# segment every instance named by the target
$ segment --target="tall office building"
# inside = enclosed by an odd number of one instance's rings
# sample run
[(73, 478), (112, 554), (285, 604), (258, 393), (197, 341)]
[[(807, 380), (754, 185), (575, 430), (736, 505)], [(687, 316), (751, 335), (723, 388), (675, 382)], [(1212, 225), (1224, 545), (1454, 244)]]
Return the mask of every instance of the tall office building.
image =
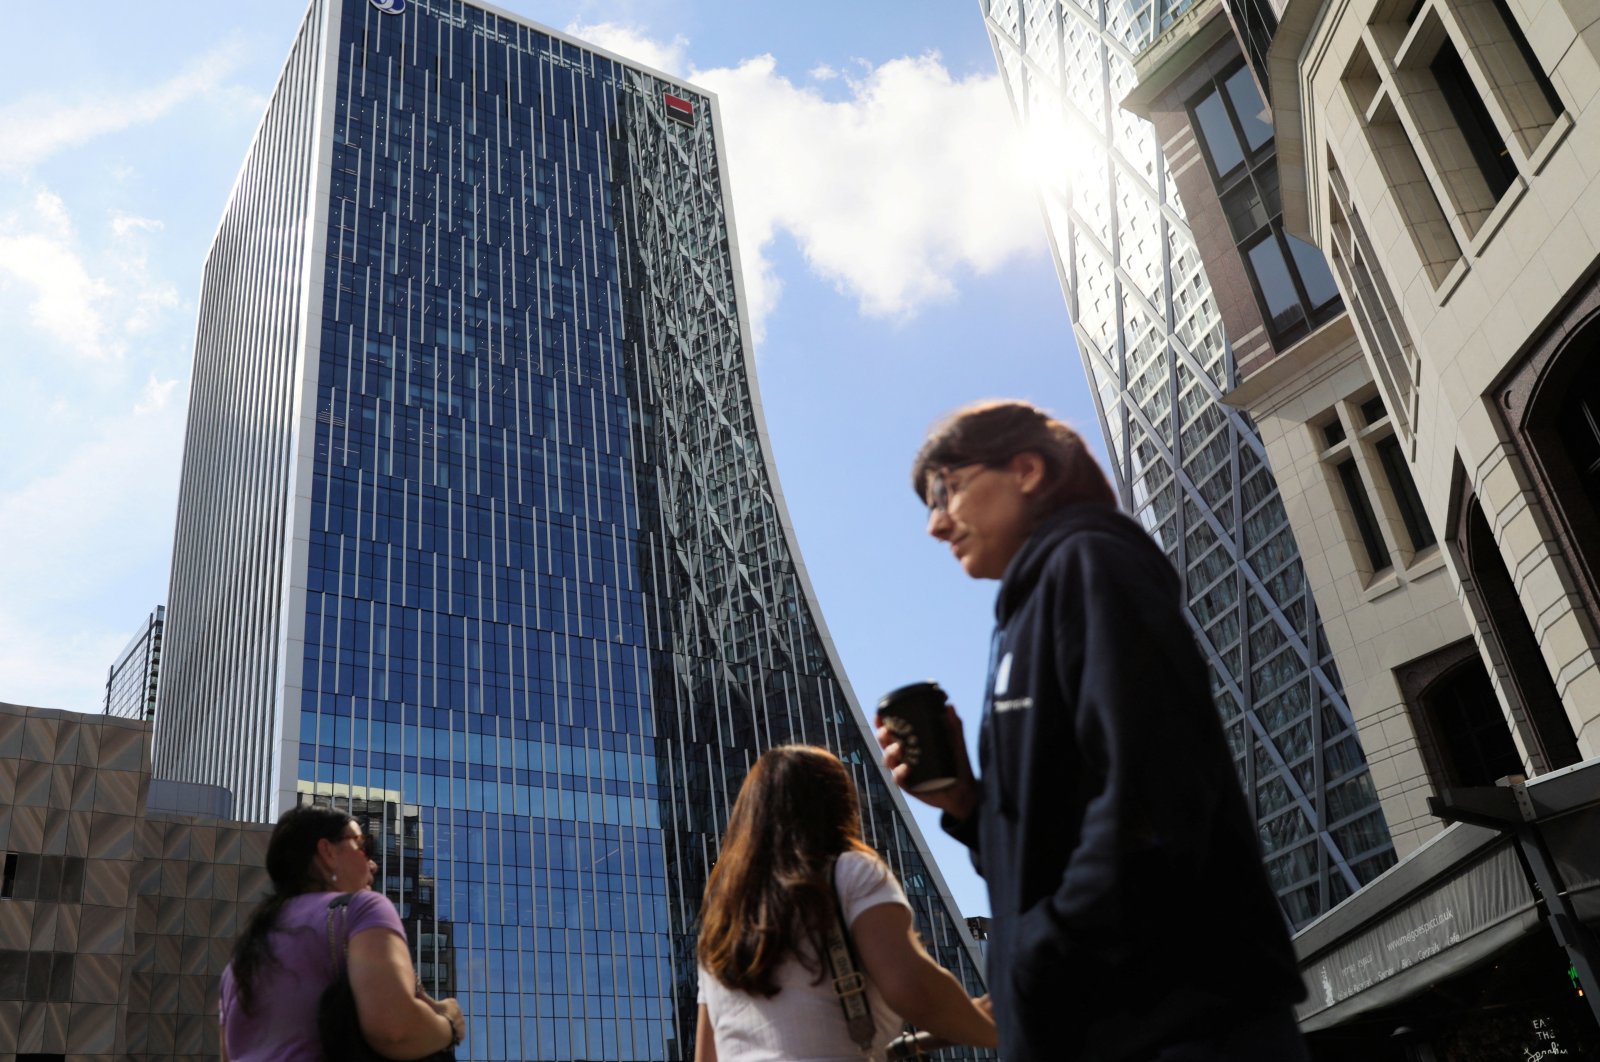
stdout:
[(161, 653), (166, 607), (157, 605), (108, 670), (105, 698), (103, 704), (104, 714), (143, 720), (153, 715), (157, 703)]
[(716, 102), (699, 90), (503, 13), (453, 0), (313, 0), (228, 204), (204, 269), (154, 757), (156, 775), (228, 786), (242, 818), (267, 819), (298, 799), (348, 800), (382, 836), (387, 889), (399, 902), (429, 988), (457, 993), (471, 1018), (466, 1055), (490, 1059), (679, 1058), (693, 1051), (697, 903), (736, 789), (761, 749), (789, 740), (828, 744), (846, 760), (862, 793), (866, 833), (906, 883), (920, 930), (936, 956), (978, 990), (975, 951), (900, 797), (884, 783), (867, 726), (842, 675), (792, 538), (760, 416)]
[(979, 0), (1016, 117), (1044, 159), (1056, 159), (1041, 199), (1086, 376), (1093, 392), (1123, 502), (1158, 540), (1182, 577), (1190, 621), (1210, 665), (1213, 690), (1260, 833), (1271, 879), (1291, 925), (1304, 926), (1394, 862), (1392, 845), (1263, 444), (1253, 424), (1222, 399), (1238, 382), (1236, 359), (1153, 127), (1119, 105), (1136, 88), (1135, 60), (1191, 5), (1185, 0)]

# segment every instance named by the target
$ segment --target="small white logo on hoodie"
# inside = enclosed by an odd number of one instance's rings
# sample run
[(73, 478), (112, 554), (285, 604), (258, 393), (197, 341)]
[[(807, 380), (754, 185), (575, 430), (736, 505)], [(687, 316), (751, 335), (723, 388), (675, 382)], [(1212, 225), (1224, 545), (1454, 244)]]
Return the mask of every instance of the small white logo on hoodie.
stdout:
[(995, 683), (993, 692), (996, 697), (1003, 696), (1008, 690), (1010, 673), (1014, 654), (1008, 653), (1001, 660), (996, 669)]

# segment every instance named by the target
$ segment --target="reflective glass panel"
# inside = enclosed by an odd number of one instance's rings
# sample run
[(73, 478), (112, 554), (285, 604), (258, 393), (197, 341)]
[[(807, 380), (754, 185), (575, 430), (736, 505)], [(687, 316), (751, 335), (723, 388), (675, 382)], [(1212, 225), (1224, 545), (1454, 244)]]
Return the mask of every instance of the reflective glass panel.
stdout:
[(1248, 68), (1241, 67), (1225, 82), (1228, 95), (1252, 153), (1272, 139), (1274, 134), (1272, 126), (1262, 118), (1267, 111)]
[(1218, 175), (1225, 175), (1244, 162), (1244, 153), (1227, 113), (1227, 109), (1219, 92), (1214, 90), (1195, 106), (1194, 112), (1198, 121), (1202, 142)]
[(1274, 330), (1280, 331), (1301, 316), (1298, 298), (1288, 266), (1277, 240), (1269, 236), (1250, 248), (1247, 255)]
[(1295, 266), (1312, 307), (1320, 307), (1339, 297), (1339, 293), (1324, 256), (1320, 250), (1286, 233), (1285, 235)]

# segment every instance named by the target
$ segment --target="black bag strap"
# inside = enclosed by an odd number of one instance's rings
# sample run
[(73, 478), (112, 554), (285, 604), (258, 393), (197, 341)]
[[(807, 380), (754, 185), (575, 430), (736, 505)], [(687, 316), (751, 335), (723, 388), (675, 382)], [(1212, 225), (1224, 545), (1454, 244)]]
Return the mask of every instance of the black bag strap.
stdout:
[(859, 969), (859, 960), (846, 924), (837, 886), (837, 858), (828, 869), (834, 899), (835, 917), (827, 937), (827, 960), (834, 986), (841, 1003), (850, 1037), (865, 1052), (870, 1052), (877, 1032), (866, 991), (866, 979)]
[[(327, 932), (330, 954), (330, 965), (335, 978), (346, 965), (348, 947), (347, 911), (354, 894), (348, 893), (341, 893), (328, 903)], [(337, 910), (339, 928), (336, 936), (334, 925)]]

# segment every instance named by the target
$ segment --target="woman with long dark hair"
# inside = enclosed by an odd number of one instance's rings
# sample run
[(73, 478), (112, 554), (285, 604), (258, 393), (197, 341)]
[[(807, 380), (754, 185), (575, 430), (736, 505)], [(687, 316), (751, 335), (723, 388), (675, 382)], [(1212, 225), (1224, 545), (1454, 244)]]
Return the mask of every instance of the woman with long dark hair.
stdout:
[(369, 889), (375, 870), (361, 826), (346, 812), (322, 805), (300, 805), (282, 814), (267, 849), (267, 868), (273, 889), (252, 914), (221, 981), (222, 1062), (321, 1062), (323, 1055), (317, 1020), (319, 999), (335, 977), (327, 932), (329, 903), (341, 893), (354, 894), (346, 911), (348, 972), (362, 1034), (372, 1049), (392, 1059), (419, 1059), (460, 1042), (465, 1030), (462, 1012), (455, 999), (432, 1001), (418, 987), (398, 914), (388, 898)]
[[(905, 1020), (954, 1043), (994, 1046), (996, 1032), (983, 1003), (970, 999), (958, 981), (925, 953), (913, 929), (909, 904), (890, 870), (863, 841), (855, 787), (842, 763), (824, 748), (795, 745), (772, 748), (759, 758), (741, 788), (705, 892), (698, 948), (700, 979), (696, 1057), (699, 1062), (877, 1059)], [(826, 958), (828, 933), (842, 917), (857, 954), (875, 1030), (870, 1048), (860, 1046), (852, 1037)]]

